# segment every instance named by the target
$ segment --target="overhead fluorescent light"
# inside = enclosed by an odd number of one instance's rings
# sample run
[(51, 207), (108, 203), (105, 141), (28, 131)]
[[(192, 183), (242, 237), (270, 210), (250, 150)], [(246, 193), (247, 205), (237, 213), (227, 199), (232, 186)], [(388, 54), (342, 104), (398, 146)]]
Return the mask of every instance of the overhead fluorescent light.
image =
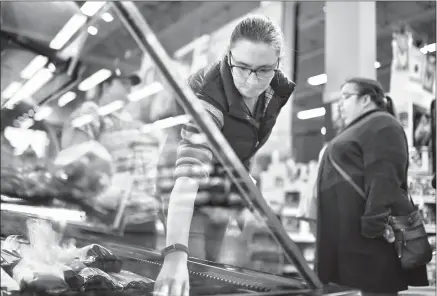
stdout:
[(420, 51), (424, 54), (435, 52), (436, 49), (435, 48), (436, 44), (434, 43), (432, 44), (430, 44), (425, 46), (420, 49)]
[(79, 84), (78, 89), (81, 91), (86, 91), (91, 89), (100, 83), (104, 81), (109, 78), (112, 74), (111, 70), (105, 69), (101, 69), (84, 80)]
[(97, 28), (93, 26), (89, 26), (87, 30), (90, 35), (96, 35), (98, 33), (98, 29)]
[[(313, 85), (311, 86), (316, 86), (324, 84), (327, 82), (327, 75), (324, 73), (314, 76), (313, 76), (307, 79), (308, 84)], [(377, 61), (374, 62), (374, 67), (377, 69), (381, 67), (381, 63)]]
[(19, 89), (7, 103), (7, 107), (11, 107), (17, 103), (22, 99), (29, 98), (41, 88), (45, 84), (53, 78), (53, 74), (48, 68), (44, 68), (40, 70)]
[(206, 34), (192, 41), (188, 44), (179, 49), (174, 53), (174, 57), (177, 59), (179, 59), (185, 55), (192, 51), (201, 44), (209, 42), (211, 36)]
[(112, 15), (110, 13), (106, 12), (101, 15), (103, 16), (101, 16), (104, 21), (110, 23), (108, 22), (112, 22), (114, 19)]
[(22, 83), (14, 81), (15, 82), (12, 82), (6, 87), (2, 93), (2, 97), (6, 99), (8, 99), (10, 98), (21, 88), (22, 84)]
[(321, 74), (308, 78), (308, 84), (312, 85), (313, 86), (321, 85), (326, 83), (327, 81), (327, 75), (323, 73), (324, 74)]
[(70, 19), (64, 26), (57, 34), (50, 43), (50, 47), (53, 49), (58, 50), (62, 48), (72, 37), (87, 21), (87, 17), (83, 15), (79, 14), (74, 14)]
[(58, 106), (61, 107), (65, 106), (66, 105), (70, 102), (74, 100), (77, 96), (78, 95), (74, 92), (71, 92), (71, 91), (62, 95), (58, 100)]
[(164, 89), (163, 85), (159, 82), (154, 82), (140, 89), (130, 93), (127, 96), (130, 101), (138, 101), (147, 97), (155, 94), (163, 90)]
[(297, 114), (298, 119), (303, 120), (310, 119), (323, 116), (325, 115), (326, 111), (324, 107), (320, 107), (318, 108), (317, 108), (301, 111)]
[(100, 116), (104, 116), (114, 112), (124, 107), (124, 102), (121, 100), (116, 100), (104, 106), (100, 107), (98, 113)]
[(191, 117), (187, 115), (178, 115), (180, 116), (176, 116), (167, 118), (160, 120), (158, 120), (153, 123), (147, 124), (142, 127), (142, 132), (146, 133), (151, 131), (154, 130), (164, 129), (179, 125), (186, 124), (189, 122)]
[(29, 79), (42, 68), (47, 64), (48, 60), (47, 56), (38, 55), (22, 70), (20, 74), (21, 78), (25, 79)]
[(85, 4), (84, 3), (80, 9), (83, 14), (90, 17), (94, 15), (105, 5), (106, 1), (87, 1)]
[(34, 120), (36, 121), (40, 121), (48, 117), (53, 111), (54, 110), (50, 107), (46, 106), (45, 107), (39, 108), (38, 112), (34, 115)]
[(89, 114), (86, 114), (72, 120), (72, 126), (76, 128), (80, 127), (93, 121), (93, 116)]

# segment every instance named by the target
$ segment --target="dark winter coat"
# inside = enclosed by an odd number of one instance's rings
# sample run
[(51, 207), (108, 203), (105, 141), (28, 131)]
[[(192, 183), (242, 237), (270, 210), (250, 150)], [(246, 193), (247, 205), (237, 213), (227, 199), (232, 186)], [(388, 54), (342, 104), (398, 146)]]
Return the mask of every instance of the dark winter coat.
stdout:
[[(319, 169), (318, 192), (317, 258), (316, 269), (323, 283), (330, 282), (374, 293), (391, 293), (407, 289), (407, 286), (428, 286), (426, 266), (408, 271), (402, 269), (393, 245), (386, 242), (382, 236), (389, 212), (396, 216), (408, 213), (413, 209), (406, 192), (407, 186), (408, 147), (403, 128), (394, 117), (386, 112), (375, 110), (362, 115), (331, 141), (325, 152)], [(367, 197), (367, 203), (354, 189), (334, 168), (328, 158), (329, 154), (352, 178), (364, 191)]]

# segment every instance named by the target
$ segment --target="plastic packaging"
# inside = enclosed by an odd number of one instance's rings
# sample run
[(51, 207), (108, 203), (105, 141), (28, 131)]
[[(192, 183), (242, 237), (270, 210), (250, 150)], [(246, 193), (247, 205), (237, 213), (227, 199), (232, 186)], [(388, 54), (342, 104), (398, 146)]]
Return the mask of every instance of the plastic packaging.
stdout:
[(86, 267), (78, 273), (84, 278), (84, 284), (81, 288), (86, 291), (103, 290), (119, 291), (123, 290), (123, 286), (114, 279), (113, 279), (106, 273), (96, 268), (92, 268)]
[(22, 258), (12, 269), (12, 277), (19, 285), (22, 290), (43, 291), (50, 294), (58, 294), (71, 288), (64, 279), (64, 272), (69, 269), (64, 263), (73, 260), (75, 249), (61, 248), (60, 243), (62, 235), (54, 231), (50, 223), (40, 220), (29, 219), (27, 222), (29, 245), (22, 244), (18, 243), (19, 237), (12, 237), (7, 239), (7, 246), (16, 250), (20, 254)]
[(134, 273), (128, 271), (124, 271), (124, 270), (119, 273), (109, 273), (109, 274), (113, 279), (117, 280), (118, 283), (122, 285), (124, 290), (133, 289), (148, 289), (152, 287), (154, 283), (155, 282), (147, 278), (142, 277)]
[(82, 248), (78, 250), (78, 259), (82, 262), (88, 267), (96, 268), (100, 269), (105, 272), (120, 272), (122, 267), (122, 262), (120, 258), (119, 258), (113, 253), (109, 250), (101, 246), (96, 244), (92, 244)]
[(12, 292), (13, 291), (19, 291), (20, 289), (20, 287), (16, 281), (8, 275), (2, 267), (1, 270), (1, 289), (4, 290)]

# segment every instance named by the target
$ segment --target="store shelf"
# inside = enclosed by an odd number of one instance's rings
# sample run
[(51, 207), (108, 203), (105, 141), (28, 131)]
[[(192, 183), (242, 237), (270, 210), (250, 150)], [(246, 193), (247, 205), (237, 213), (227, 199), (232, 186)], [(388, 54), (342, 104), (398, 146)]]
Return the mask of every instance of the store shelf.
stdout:
[(284, 207), (282, 210), (282, 216), (291, 217), (297, 217), (299, 213), (299, 209), (298, 208), (290, 207)]
[[(286, 265), (284, 265), (283, 272), (289, 274), (294, 273), (298, 273), (298, 271), (294, 265), (288, 264)], [(313, 264), (309, 264), (309, 266), (312, 270), (314, 267), (314, 265)]]
[(436, 225), (432, 225), (429, 224), (425, 225), (425, 229), (428, 234), (435, 234), (436, 232)]
[(436, 197), (431, 195), (412, 195), (412, 198), (414, 202), (419, 204), (423, 203), (430, 204), (436, 204)]
[(289, 232), (288, 234), (289, 236), (294, 242), (299, 243), (315, 243), (316, 240), (314, 236), (310, 233), (291, 233)]

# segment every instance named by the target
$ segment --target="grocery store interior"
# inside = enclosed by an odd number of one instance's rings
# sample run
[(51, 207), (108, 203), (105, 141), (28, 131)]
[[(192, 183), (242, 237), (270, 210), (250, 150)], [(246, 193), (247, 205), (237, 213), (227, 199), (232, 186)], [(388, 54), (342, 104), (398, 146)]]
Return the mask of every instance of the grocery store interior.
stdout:
[[(214, 175), (200, 184), (194, 208), (201, 214), (193, 218), (191, 227), (202, 228), (206, 235), (190, 238), (189, 245), (199, 246), (201, 256), (189, 258), (191, 295), (301, 295), (322, 289), (324, 295), (360, 295), (356, 291), (322, 287), (314, 269), (316, 244), (315, 222), (307, 217), (318, 174), (318, 164), (322, 148), (342, 131), (339, 88), (347, 78), (359, 76), (377, 80), (394, 102), (399, 120), (406, 133), (409, 149), (408, 187), (413, 201), (419, 208), (434, 256), (427, 266), (429, 287), (411, 287), (399, 295), (435, 295), (436, 191), (430, 183), (436, 172), (436, 50), (436, 1), (375, 1), (353, 2), (297, 1), (61, 1), (4, 1), (1, 5), (1, 213), (2, 295), (23, 295), (28, 289), (57, 294), (74, 288), (82, 293), (98, 289), (125, 291), (128, 296), (146, 290), (151, 293), (162, 263), (160, 252), (166, 245), (166, 230), (169, 199), (175, 184), (174, 173), (180, 146), (182, 127), (196, 121), (200, 130), (199, 141), (206, 141), (219, 165), (212, 168)], [(241, 18), (250, 14), (265, 15), (280, 27), (284, 35), (285, 51), (280, 67), (284, 74), (296, 84), (293, 94), (282, 108), (269, 138), (253, 158), (248, 172), (213, 122), (204, 118), (205, 113), (194, 92), (186, 86), (189, 76), (222, 58), (227, 52), (232, 31)], [(72, 274), (67, 274), (63, 268), (70, 255), (85, 262), (84, 269), (68, 267)], [(202, 215), (214, 220), (216, 224), (205, 225)], [(33, 274), (24, 276), (24, 270), (32, 270)], [(222, 231), (222, 240), (214, 235)]]

